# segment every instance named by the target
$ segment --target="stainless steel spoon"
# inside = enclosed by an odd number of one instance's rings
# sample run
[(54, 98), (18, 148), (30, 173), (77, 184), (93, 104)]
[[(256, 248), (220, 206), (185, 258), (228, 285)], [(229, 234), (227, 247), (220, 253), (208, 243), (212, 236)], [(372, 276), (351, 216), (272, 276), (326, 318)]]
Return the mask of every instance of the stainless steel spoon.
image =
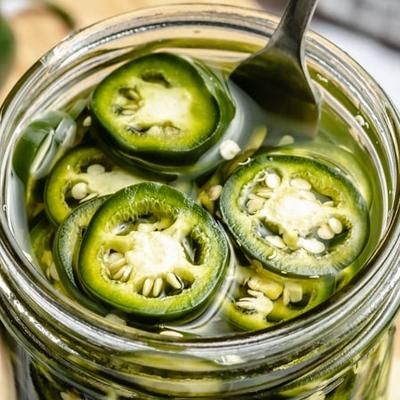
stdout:
[(314, 13), (318, 0), (290, 0), (279, 25), (277, 29), (265, 47), (242, 62), (234, 69), (230, 76), (233, 82), (251, 97), (266, 112), (269, 132), (281, 136), (288, 134), (301, 135), (313, 138), (318, 130), (320, 115), (320, 102), (315, 88), (313, 88), (304, 61), (304, 34)]

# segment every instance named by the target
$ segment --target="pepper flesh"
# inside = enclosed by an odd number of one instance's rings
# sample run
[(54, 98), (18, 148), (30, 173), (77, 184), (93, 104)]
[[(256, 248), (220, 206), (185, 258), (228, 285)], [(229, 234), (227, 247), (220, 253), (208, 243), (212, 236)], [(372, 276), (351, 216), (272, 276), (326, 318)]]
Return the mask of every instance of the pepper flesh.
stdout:
[(316, 161), (301, 157), (265, 154), (256, 157), (249, 163), (237, 170), (228, 180), (224, 186), (220, 201), (222, 217), (228, 228), (248, 255), (262, 263), (264, 267), (278, 273), (302, 277), (334, 275), (349, 265), (363, 249), (369, 230), (369, 220), (367, 207), (363, 199), (351, 182), (338, 172)]
[(147, 179), (146, 177), (132, 174), (111, 163), (101, 151), (94, 147), (77, 147), (67, 154), (56, 164), (49, 177), (46, 183), (45, 192), (45, 200), (46, 210), (49, 216), (55, 223), (60, 224), (71, 213), (72, 209), (88, 200), (113, 193), (124, 187), (140, 182)]
[(91, 105), (95, 123), (94, 135), (102, 142), (108, 142), (118, 149), (120, 156), (132, 161), (151, 160), (157, 159), (158, 163), (172, 164), (193, 163), (204, 151), (215, 143), (225, 131), (234, 114), (234, 107), (225, 88), (211, 70), (196, 61), (168, 53), (155, 53), (136, 59), (114, 71), (97, 86), (94, 92)]
[(235, 325), (245, 330), (255, 330), (264, 329), (294, 318), (306, 312), (319, 305), (331, 295), (335, 289), (335, 276), (326, 276), (322, 278), (295, 279), (278, 275), (264, 269), (256, 260), (251, 266), (237, 266), (234, 283), (227, 298), (224, 303), (224, 316)]
[(152, 183), (142, 183), (121, 190), (105, 202), (96, 213), (89, 225), (81, 247), (79, 262), (79, 274), (81, 283), (94, 295), (120, 310), (152, 318), (176, 318), (196, 309), (205, 303), (220, 283), (228, 259), (228, 248), (225, 237), (216, 222), (203, 210), (189, 198), (169, 186)]

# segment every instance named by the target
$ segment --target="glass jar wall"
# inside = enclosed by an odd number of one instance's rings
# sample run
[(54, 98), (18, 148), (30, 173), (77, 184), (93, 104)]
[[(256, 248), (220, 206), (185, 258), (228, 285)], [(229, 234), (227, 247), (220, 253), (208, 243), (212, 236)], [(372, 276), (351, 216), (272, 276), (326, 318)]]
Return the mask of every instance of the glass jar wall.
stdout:
[[(373, 167), (375, 173), (367, 173), (370, 192), (369, 206), (375, 229), (363, 265), (356, 278), (323, 304), (294, 320), (263, 331), (204, 338), (193, 336), (174, 338), (158, 335), (102, 318), (56, 292), (35, 267), (30, 256), (27, 223), (23, 210), (21, 187), (11, 168), (11, 160), (16, 141), (25, 125), (44, 110), (61, 109), (82, 93), (86, 93), (112, 69), (135, 55), (163, 49), (202, 58), (228, 69), (264, 44), (277, 23), (269, 14), (232, 7), (199, 5), (195, 6), (174, 6), (140, 11), (116, 17), (93, 26), (68, 38), (40, 60), (23, 78), (12, 92), (2, 108), (0, 145), (3, 156), (1, 163), (1, 263), (0, 274), (1, 318), (6, 330), (18, 388), (18, 399), (137, 399), (188, 398), (229, 399), (384, 399), (392, 346), (392, 322), (399, 306), (399, 237), (398, 215), (399, 117), (386, 96), (371, 78), (350, 58), (318, 35), (309, 34), (307, 45), (307, 59), (312, 77), (324, 96), (326, 106), (330, 111), (322, 122), (329, 131), (333, 119), (338, 131), (338, 145), (349, 135), (367, 155), (364, 168)], [(318, 157), (335, 158), (338, 154), (325, 155), (314, 149)], [(349, 175), (359, 175), (350, 169)]]

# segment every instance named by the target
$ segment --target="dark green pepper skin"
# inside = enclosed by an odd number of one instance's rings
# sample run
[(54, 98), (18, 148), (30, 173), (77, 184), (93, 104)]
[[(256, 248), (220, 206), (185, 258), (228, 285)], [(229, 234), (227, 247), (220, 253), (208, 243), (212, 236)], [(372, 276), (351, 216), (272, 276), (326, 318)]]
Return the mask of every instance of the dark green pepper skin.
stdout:
[[(254, 262), (259, 265), (237, 266), (235, 273), (235, 280), (223, 304), (223, 316), (236, 326), (244, 330), (256, 330), (265, 329), (295, 318), (316, 307), (328, 298), (335, 291), (335, 277), (329, 276), (318, 278), (295, 279), (278, 275), (264, 269), (259, 263)], [(301, 294), (296, 300), (290, 293), (294, 291)]]
[(41, 118), (33, 121), (25, 127), (16, 145), (12, 161), (14, 171), (16, 175), (21, 181), (24, 186), (25, 192), (25, 200), (29, 219), (35, 218), (42, 209), (43, 199), (42, 193), (44, 184), (44, 179), (50, 171), (52, 167), (63, 151), (72, 144), (75, 133), (75, 123), (69, 115), (63, 112), (57, 111), (51, 111), (42, 115)]
[[(103, 152), (94, 147), (76, 147), (57, 162), (46, 182), (44, 197), (46, 211), (49, 217), (55, 224), (59, 224), (66, 219), (73, 209), (91, 198), (110, 194), (124, 187), (147, 179), (148, 177), (136, 175), (121, 169), (108, 159)], [(74, 186), (78, 184), (84, 184), (87, 191), (86, 195), (81, 198), (74, 198)], [(89, 168), (94, 165), (99, 166), (104, 170), (99, 173), (92, 173)]]
[(103, 204), (107, 197), (104, 196), (87, 202), (75, 209), (61, 225), (57, 229), (54, 241), (53, 251), (55, 264), (62, 283), (68, 293), (82, 305), (101, 315), (106, 315), (110, 312), (109, 308), (104, 305), (96, 299), (91, 299), (89, 295), (81, 287), (77, 278), (77, 267), (80, 247), (84, 234), (91, 219), (99, 207)]
[[(263, 154), (255, 157), (247, 164), (238, 169), (226, 182), (220, 200), (220, 208), (223, 220), (234, 237), (251, 260), (258, 260), (266, 268), (276, 273), (298, 277), (316, 277), (337, 274), (355, 260), (365, 245), (369, 232), (369, 216), (365, 201), (351, 182), (337, 170), (313, 160), (302, 157)], [(274, 182), (265, 183), (274, 174)], [(326, 238), (326, 231), (331, 237)], [(337, 229), (335, 234), (332, 229)]]
[(344, 379), (341, 384), (330, 393), (326, 397), (327, 400), (352, 400), (353, 396), (353, 392), (356, 385), (356, 381), (357, 375), (351, 369), (346, 375)]
[[(124, 65), (107, 76), (96, 88), (93, 94), (90, 106), (93, 114), (94, 128), (94, 136), (111, 147), (130, 162), (153, 165), (158, 170), (157, 164), (174, 165), (191, 165), (223, 135), (235, 113), (234, 107), (224, 83), (210, 69), (199, 62), (169, 53), (156, 53), (140, 57)], [(158, 160), (154, 164), (151, 160)], [(188, 108), (182, 111), (182, 107)]]
[(34, 257), (37, 265), (43, 274), (53, 287), (66, 296), (67, 294), (64, 287), (57, 273), (54, 263), (54, 259), (52, 251), (55, 235), (55, 226), (49, 221), (44, 213), (41, 213), (37, 218), (36, 223), (30, 231), (30, 235), (32, 251)]
[(101, 300), (122, 311), (153, 319), (173, 319), (198, 309), (207, 302), (221, 282), (228, 259), (228, 246), (224, 234), (216, 222), (203, 209), (182, 193), (168, 186), (154, 183), (141, 183), (123, 189), (112, 196), (100, 207), (91, 220), (81, 246), (79, 261), (79, 278), (81, 283), (88, 291)]
[(61, 387), (48, 379), (41, 371), (38, 367), (31, 363), (30, 368), (30, 373), (33, 385), (38, 396), (37, 400), (55, 400), (61, 399), (60, 392), (62, 391)]
[(32, 362), (29, 366), (29, 371), (35, 393), (31, 393), (35, 397), (29, 397), (29, 400), (63, 400), (67, 398), (85, 400), (94, 400), (94, 397), (79, 392), (68, 384), (62, 381), (57, 377), (55, 375), (51, 374), (47, 367), (42, 366), (37, 363)]
[(48, 221), (45, 215), (41, 214), (37, 222), (32, 229), (30, 233), (30, 236), (33, 253), (38, 265), (44, 274), (46, 274), (46, 271), (50, 266), (53, 261), (52, 252), (52, 244), (54, 240), (55, 230), (54, 226)]

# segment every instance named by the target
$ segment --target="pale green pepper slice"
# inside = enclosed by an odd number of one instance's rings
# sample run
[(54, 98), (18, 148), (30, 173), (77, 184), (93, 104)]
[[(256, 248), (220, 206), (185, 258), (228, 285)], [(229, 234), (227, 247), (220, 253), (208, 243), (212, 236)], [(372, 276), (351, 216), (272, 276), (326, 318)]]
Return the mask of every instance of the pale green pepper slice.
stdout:
[(352, 262), (360, 253), (365, 245), (369, 232), (369, 215), (365, 201), (354, 185), (339, 171), (309, 158), (290, 156), (264, 154), (256, 157), (250, 162), (238, 169), (225, 183), (220, 200), (222, 218), (238, 243), (251, 259), (257, 260), (267, 269), (279, 274), (301, 277), (317, 277), (327, 275), (336, 275)]
[(159, 168), (157, 164), (177, 165), (184, 164), (192, 164), (222, 136), (234, 115), (234, 106), (224, 85), (210, 69), (197, 61), (169, 53), (154, 53), (133, 60), (114, 71), (103, 80), (95, 89), (90, 106), (97, 125), (93, 131), (100, 141), (108, 143), (123, 157), (130, 161), (146, 165), (153, 165), (155, 169)]
[(97, 211), (90, 222), (82, 243), (79, 258), (79, 278), (82, 285), (91, 293), (103, 301), (120, 310), (153, 319), (173, 319), (198, 309), (208, 301), (221, 282), (228, 258), (228, 246), (223, 232), (211, 216), (184, 194), (168, 186), (154, 183), (141, 183), (123, 189), (109, 198)]
[(133, 174), (122, 169), (109, 160), (101, 151), (94, 147), (77, 147), (68, 153), (56, 164), (47, 180), (44, 195), (46, 210), (51, 220), (58, 224), (65, 220), (74, 208), (91, 199), (99, 197), (113, 193), (126, 186), (146, 180), (148, 177)]

